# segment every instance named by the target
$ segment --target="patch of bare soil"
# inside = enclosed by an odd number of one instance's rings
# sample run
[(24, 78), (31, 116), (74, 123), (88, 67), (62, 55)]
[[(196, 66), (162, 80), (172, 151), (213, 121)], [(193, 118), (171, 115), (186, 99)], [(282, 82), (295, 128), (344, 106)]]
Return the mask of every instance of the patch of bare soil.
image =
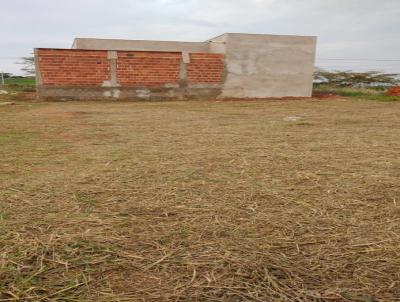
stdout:
[(322, 99), (337, 99), (341, 97), (334, 93), (321, 91), (321, 92), (316, 91), (315, 93), (314, 91), (312, 96), (313, 98)]

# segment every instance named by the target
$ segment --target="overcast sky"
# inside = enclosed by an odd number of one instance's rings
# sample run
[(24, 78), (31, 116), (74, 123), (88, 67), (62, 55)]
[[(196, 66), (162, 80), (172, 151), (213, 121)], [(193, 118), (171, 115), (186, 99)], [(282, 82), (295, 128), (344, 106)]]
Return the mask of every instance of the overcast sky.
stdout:
[[(0, 8), (0, 70), (17, 73), (20, 67), (14, 63), (18, 57), (29, 55), (34, 47), (46, 47), (69, 48), (74, 37), (90, 37), (136, 39), (202, 41), (225, 32), (313, 35), (318, 36), (317, 65), (323, 67), (360, 70), (383, 70), (389, 72), (400, 72), (400, 0), (206, 0), (35, 0), (2, 1)], [(366, 60), (364, 61), (332, 61), (327, 59)], [(370, 61), (375, 59), (396, 61)]]

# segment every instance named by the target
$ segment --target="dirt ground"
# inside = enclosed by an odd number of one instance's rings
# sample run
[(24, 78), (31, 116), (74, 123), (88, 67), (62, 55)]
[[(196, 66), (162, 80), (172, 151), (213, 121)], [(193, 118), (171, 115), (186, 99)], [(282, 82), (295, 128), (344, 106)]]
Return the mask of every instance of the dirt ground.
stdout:
[(400, 301), (400, 102), (381, 102), (357, 100), (331, 99), (323, 100), (140, 103), (84, 102), (41, 103), (19, 102), (15, 105), (0, 107), (0, 301), (356, 301), (361, 302)]

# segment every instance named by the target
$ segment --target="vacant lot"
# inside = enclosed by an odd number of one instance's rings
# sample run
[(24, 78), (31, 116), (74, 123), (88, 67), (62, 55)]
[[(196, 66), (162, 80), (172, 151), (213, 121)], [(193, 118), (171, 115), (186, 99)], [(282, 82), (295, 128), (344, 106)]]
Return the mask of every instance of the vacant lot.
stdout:
[(363, 302), (400, 300), (400, 102), (385, 103), (339, 99), (323, 101), (283, 101), (136, 103), (73, 102), (61, 103), (19, 103), (13, 106), (0, 107), (0, 301), (354, 301)]

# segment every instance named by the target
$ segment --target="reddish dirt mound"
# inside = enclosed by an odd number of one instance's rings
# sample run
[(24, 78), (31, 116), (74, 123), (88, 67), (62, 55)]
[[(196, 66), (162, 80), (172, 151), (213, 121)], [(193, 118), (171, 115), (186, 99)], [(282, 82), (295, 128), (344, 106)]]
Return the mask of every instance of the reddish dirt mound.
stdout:
[(339, 96), (337, 94), (329, 92), (325, 92), (321, 91), (322, 92), (313, 92), (313, 93), (312, 97), (314, 98), (325, 99), (337, 99)]
[(392, 88), (388, 91), (388, 95), (393, 96), (400, 96), (400, 86), (395, 87)]

